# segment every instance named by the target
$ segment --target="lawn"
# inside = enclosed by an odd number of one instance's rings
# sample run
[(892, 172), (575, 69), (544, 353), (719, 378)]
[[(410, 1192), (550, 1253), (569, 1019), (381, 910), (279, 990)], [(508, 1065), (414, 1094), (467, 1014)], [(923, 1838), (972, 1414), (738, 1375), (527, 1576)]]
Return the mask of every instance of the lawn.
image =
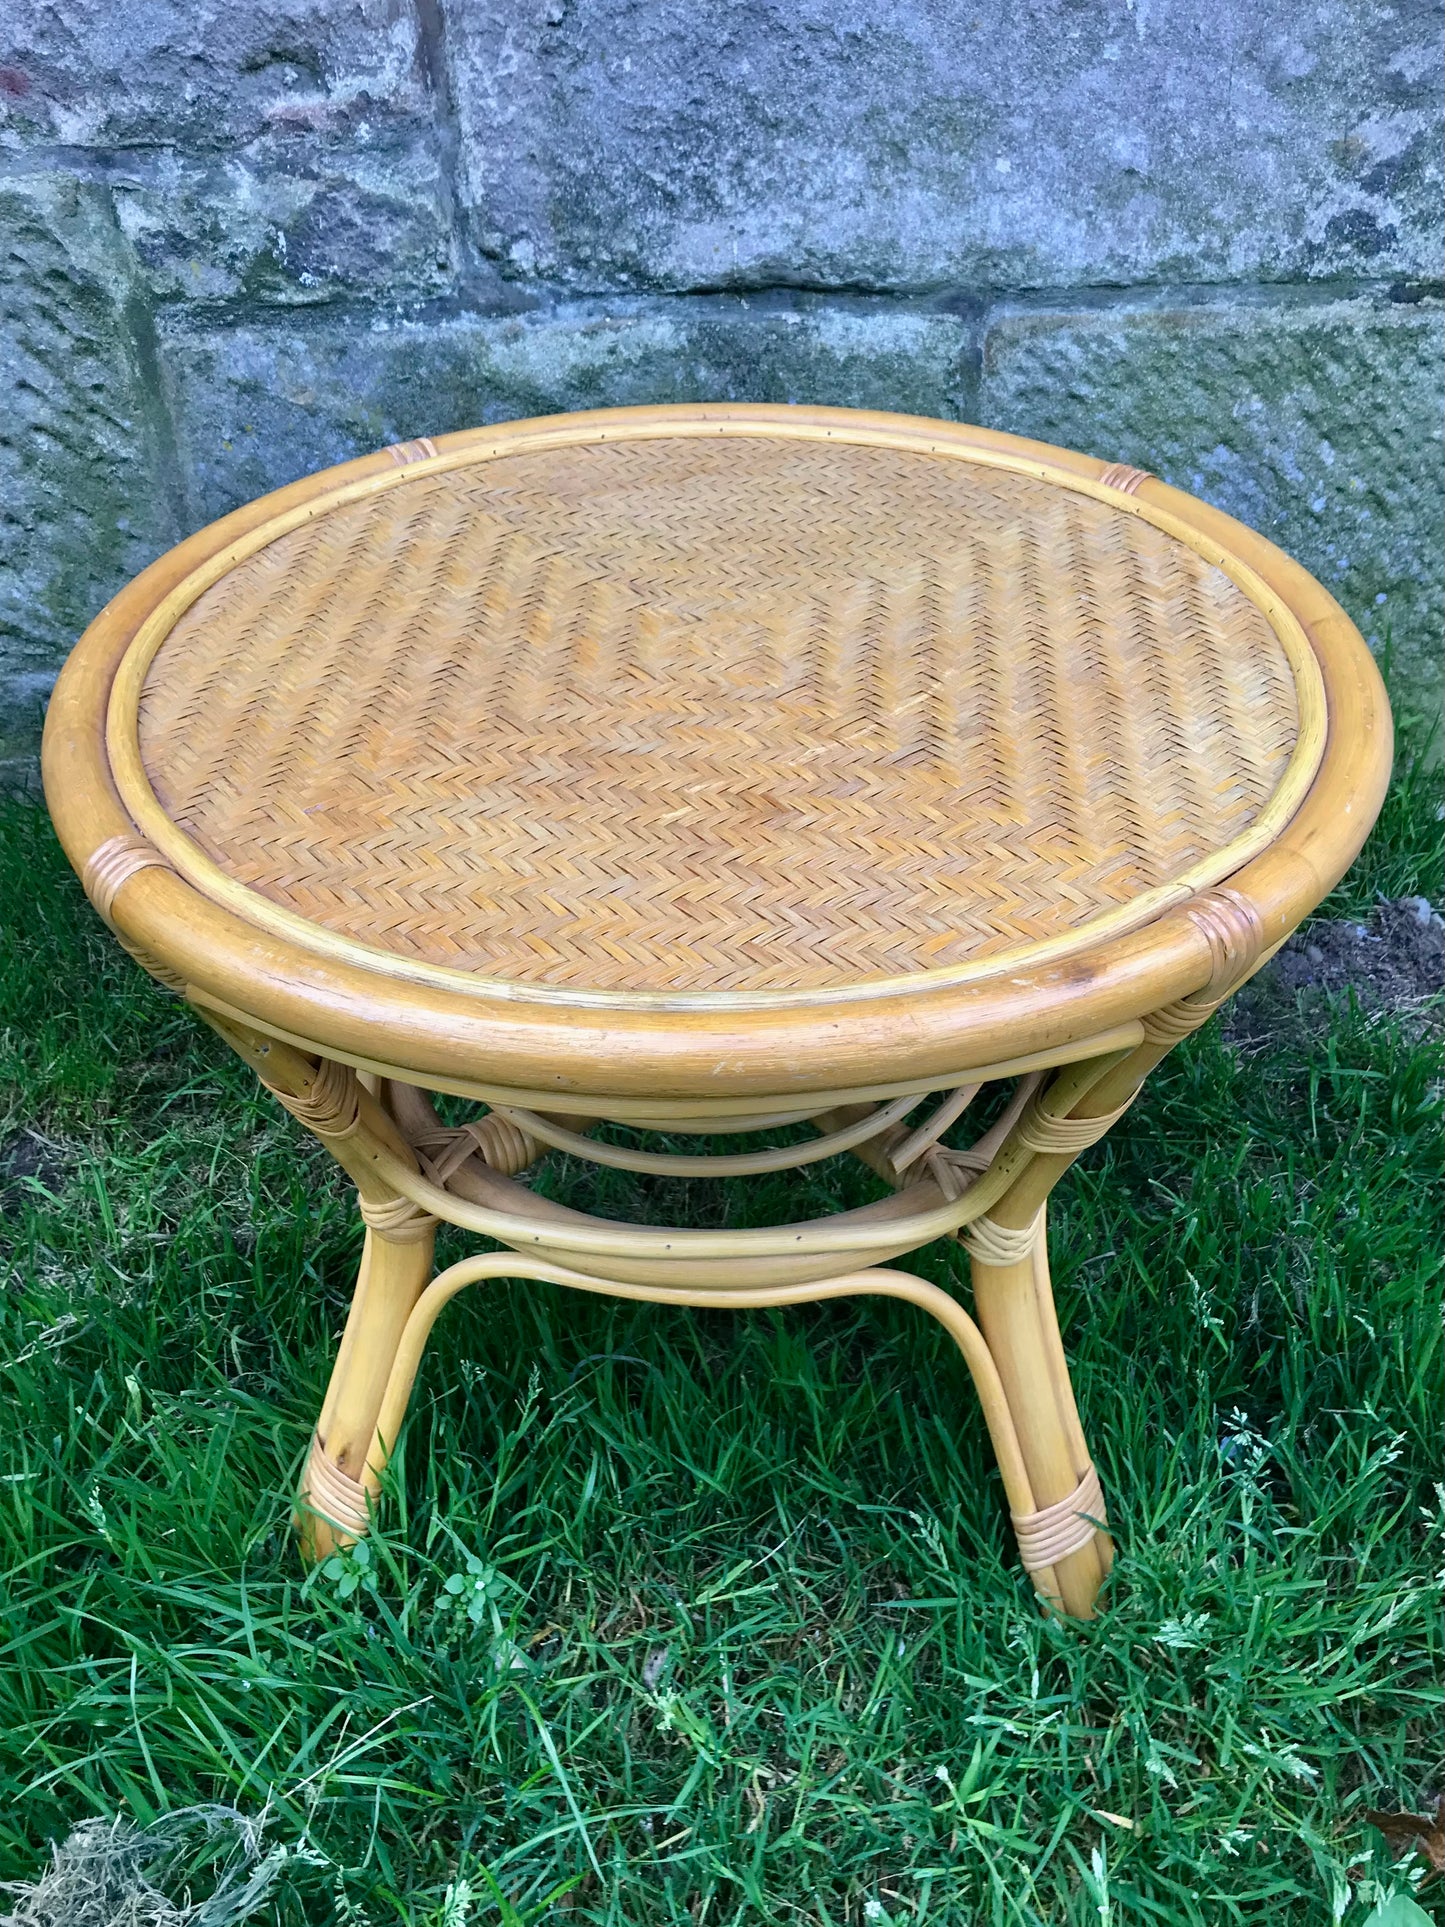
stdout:
[[(423, 1371), (381, 1531), (367, 1555), (307, 1576), (292, 1551), (287, 1512), (359, 1257), (359, 1222), (334, 1167), (182, 1006), (141, 976), (90, 913), (37, 807), (20, 801), (3, 815), (4, 950), (1, 989), (0, 1878), (29, 1879), (80, 1821), (222, 1803), (263, 1826), (268, 1922), (445, 1923), (866, 1923), (1354, 1926), (1418, 1875), (1364, 1819), (1367, 1809), (1419, 1809), (1445, 1778), (1441, 1602), (1439, 1062), (1426, 1019), (1337, 1001), (1237, 1047), (1213, 1023), (1166, 1061), (1140, 1104), (1062, 1186), (1053, 1217), (1061, 1313), (1121, 1549), (1100, 1620), (1086, 1627), (1042, 1618), (1012, 1550), (998, 1481), (964, 1367), (937, 1326), (905, 1308), (865, 1301), (746, 1316), (635, 1306), (524, 1283), (489, 1286), (447, 1313)], [(871, 1196), (872, 1176), (848, 1159), (734, 1191), (594, 1173), (553, 1157), (537, 1182), (583, 1207), (718, 1224), (804, 1216)], [(1378, 837), (1328, 912), (1364, 916), (1378, 896), (1440, 895), (1438, 784), (1407, 754)], [(232, 1841), (183, 1826), (168, 1878), (178, 1891)], [(940, 1244), (911, 1262), (966, 1292), (963, 1254)]]

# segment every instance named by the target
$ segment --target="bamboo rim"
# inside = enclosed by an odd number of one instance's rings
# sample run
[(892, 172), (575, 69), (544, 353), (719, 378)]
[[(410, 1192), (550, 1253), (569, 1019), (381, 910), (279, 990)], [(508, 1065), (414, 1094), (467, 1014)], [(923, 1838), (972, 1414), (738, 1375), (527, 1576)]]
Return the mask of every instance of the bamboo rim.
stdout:
[[(184, 880), (206, 897), (256, 928), (324, 958), (356, 965), (381, 978), (400, 979), (490, 1001), (638, 1012), (813, 1008), (960, 986), (1058, 962), (1135, 930), (1241, 869), (1275, 843), (1309, 791), (1324, 755), (1328, 720), (1323, 678), (1307, 633), (1293, 610), (1249, 563), (1173, 508), (1145, 500), (1131, 488), (1016, 449), (981, 446), (937, 423), (871, 425), (871, 417), (853, 421), (793, 419), (786, 410), (739, 417), (648, 409), (631, 418), (563, 417), (513, 425), (442, 451), (334, 486), (262, 522), (203, 561), (170, 590), (140, 624), (117, 667), (106, 707), (105, 742), (112, 778), (133, 822)], [(1219, 568), (1261, 612), (1279, 640), (1293, 676), (1299, 715), (1297, 739), (1280, 782), (1246, 832), (1170, 880), (1049, 940), (1027, 943), (962, 964), (803, 989), (652, 991), (525, 983), (424, 962), (342, 935), (282, 907), (230, 876), (170, 818), (151, 786), (138, 741), (138, 707), (147, 671), (177, 620), (203, 593), (244, 559), (301, 525), (349, 502), (404, 486), (419, 476), (458, 469), (521, 451), (607, 441), (741, 435), (855, 443), (947, 458), (1017, 472), (1089, 497), (1152, 524)]]
[[(906, 1095), (916, 1100), (936, 1091), (951, 1091), (965, 1081), (991, 1082), (1134, 1048), (1146, 1037), (1143, 1022), (1132, 1020), (1098, 1032), (1086, 1033), (1061, 1046), (972, 1064), (963, 1071), (947, 1071), (928, 1077), (809, 1091), (807, 1109), (799, 1109), (798, 1093), (645, 1098), (612, 1091), (576, 1097), (556, 1090), (525, 1089), (484, 1080), (429, 1072), (423, 1076), (396, 1062), (327, 1044), (325, 1055), (358, 1071), (441, 1094), (484, 1102), (494, 1108), (586, 1110), (607, 1121), (647, 1130), (713, 1132), (722, 1130), (773, 1129), (817, 1115), (820, 1110), (861, 1103), (881, 1104)], [(190, 987), (184, 993), (198, 1012), (248, 1027), (276, 1041), (308, 1052), (317, 1049), (316, 1040)]]

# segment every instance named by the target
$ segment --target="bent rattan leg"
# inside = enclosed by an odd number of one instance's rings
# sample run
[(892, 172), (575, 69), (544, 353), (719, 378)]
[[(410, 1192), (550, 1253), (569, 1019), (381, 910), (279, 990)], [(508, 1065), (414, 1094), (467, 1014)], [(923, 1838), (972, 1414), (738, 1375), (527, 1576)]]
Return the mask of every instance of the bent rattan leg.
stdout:
[(368, 1498), (362, 1475), (405, 1325), (431, 1273), (435, 1224), (417, 1216), (399, 1239), (369, 1225), (358, 1280), (299, 1490), (296, 1519), (303, 1557), (318, 1559), (364, 1534), (368, 1524)]
[(1112, 1563), (1112, 1540), (1094, 1521), (1104, 1521), (1103, 1498), (1082, 1431), (1058, 1327), (1049, 1274), (1042, 1215), (1029, 1233), (1018, 1235), (1019, 1254), (1011, 1258), (1005, 1242), (994, 1252), (982, 1251), (968, 1239), (977, 1316), (1001, 1382), (1037, 1505), (1032, 1513), (1013, 1517), (1021, 1556), (1042, 1596), (1075, 1617), (1092, 1618), (1098, 1590)]

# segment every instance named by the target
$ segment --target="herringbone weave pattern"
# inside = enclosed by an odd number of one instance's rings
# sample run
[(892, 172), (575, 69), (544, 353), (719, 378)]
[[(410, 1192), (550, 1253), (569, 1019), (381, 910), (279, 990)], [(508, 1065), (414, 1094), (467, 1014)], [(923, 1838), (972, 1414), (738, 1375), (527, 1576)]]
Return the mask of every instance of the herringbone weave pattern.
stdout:
[(139, 714), (142, 752), (158, 796), (172, 817), (234, 878), (320, 924), (407, 957), (525, 982), (657, 990), (821, 987), (965, 962), (1062, 933), (1170, 878), (1245, 832), (1278, 783), (1296, 736), (1297, 710), (1289, 664), (1266, 619), (1224, 575), (1176, 540), (1118, 509), (1029, 477), (911, 451), (774, 437), (669, 438), (520, 452), (442, 474), (422, 468), (395, 488), (322, 515), (238, 564), (184, 615), (150, 667)]

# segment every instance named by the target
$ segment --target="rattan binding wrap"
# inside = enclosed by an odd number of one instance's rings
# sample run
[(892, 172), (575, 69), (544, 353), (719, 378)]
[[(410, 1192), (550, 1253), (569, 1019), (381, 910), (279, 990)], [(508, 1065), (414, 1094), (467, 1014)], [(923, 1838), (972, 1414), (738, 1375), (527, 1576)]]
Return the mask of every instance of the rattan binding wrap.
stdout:
[(1092, 1543), (1097, 1528), (1107, 1523), (1104, 1500), (1097, 1472), (1091, 1463), (1073, 1494), (1050, 1506), (1025, 1515), (1010, 1515), (1020, 1550), (1021, 1562), (1030, 1573), (1048, 1569), (1072, 1552)]
[(1137, 514), (1027, 474), (880, 446), (795, 441), (779, 433), (724, 441), (682, 437), (540, 448), (438, 472), (418, 449), (399, 485), (337, 505), (239, 560), (190, 606), (158, 645), (139, 699), (139, 755), (164, 813), (224, 876), (295, 919), (424, 965), (513, 982), (634, 991), (798, 991), (972, 965), (1066, 935), (1208, 867), (1259, 821), (1288, 768), (1301, 723), (1292, 663), (1269, 619), (1223, 570)]
[(397, 1197), (376, 1202), (361, 1195), (358, 1200), (360, 1215), (367, 1226), (395, 1243), (421, 1243), (434, 1230), (437, 1222), (433, 1216), (407, 1199)]
[(1030, 1257), (1043, 1235), (1043, 1213), (1041, 1209), (1028, 1225), (1020, 1227), (1005, 1226), (986, 1214), (963, 1227), (957, 1234), (959, 1240), (972, 1258), (982, 1263), (997, 1266), (1014, 1264)]
[(168, 859), (144, 837), (122, 833), (109, 838), (94, 851), (83, 868), (83, 884), (95, 907), (107, 921), (111, 920), (114, 903), (120, 890), (129, 879), (145, 868), (171, 868)]
[(1122, 493), (1130, 495), (1136, 494), (1143, 483), (1152, 478), (1149, 471), (1139, 469), (1126, 464), (1116, 463), (1105, 468), (1099, 478), (1101, 483)]
[(318, 1437), (313, 1433), (306, 1467), (300, 1486), (302, 1501), (351, 1536), (365, 1535), (369, 1524), (368, 1500), (365, 1486), (347, 1474), (328, 1457)]

